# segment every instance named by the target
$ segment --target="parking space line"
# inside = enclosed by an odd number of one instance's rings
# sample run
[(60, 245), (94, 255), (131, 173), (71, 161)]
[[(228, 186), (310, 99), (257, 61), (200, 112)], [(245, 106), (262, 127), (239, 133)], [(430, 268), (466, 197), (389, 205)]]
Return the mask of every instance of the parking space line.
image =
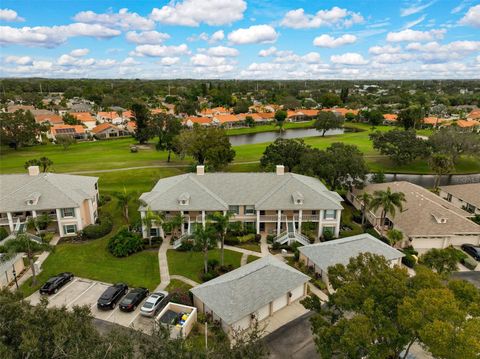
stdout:
[(77, 281), (76, 277), (73, 281), (72, 281), (67, 285), (62, 288), (55, 294), (54, 295), (49, 297), (49, 301), (55, 299), (59, 294), (63, 293), (63, 291), (69, 287)]
[(82, 296), (93, 287), (97, 284), (95, 282), (91, 282), (91, 285), (85, 290), (80, 294), (73, 300), (69, 303), (68, 304), (67, 306), (69, 307)]
[(132, 327), (131, 326), (139, 316), (140, 315), (141, 315), (140, 311), (138, 308), (138, 312), (134, 317), (128, 324), (128, 327)]
[[(118, 302), (116, 306), (112, 311), (111, 309), (111, 313), (108, 315), (109, 316), (105, 318), (106, 321), (110, 321), (110, 319), (115, 313), (120, 311), (118, 304)], [(115, 322), (114, 320), (113, 322)]]

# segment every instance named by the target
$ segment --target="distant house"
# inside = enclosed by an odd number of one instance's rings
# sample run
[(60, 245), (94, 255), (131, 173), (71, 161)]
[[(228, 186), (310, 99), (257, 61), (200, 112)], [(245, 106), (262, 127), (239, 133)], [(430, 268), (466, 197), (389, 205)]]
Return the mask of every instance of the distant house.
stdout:
[(28, 111), (32, 111), (36, 108), (32, 105), (11, 105), (7, 106), (7, 112), (9, 113), (13, 113), (19, 110)]
[(50, 128), (50, 137), (55, 140), (58, 136), (68, 136), (77, 139), (83, 139), (87, 138), (87, 135), (85, 129), (82, 125), (68, 125), (62, 124), (64, 125), (55, 125)]
[(480, 109), (477, 108), (477, 109), (472, 110), (467, 116), (467, 120), (480, 120)]
[(225, 332), (230, 335), (233, 331), (246, 330), (250, 328), (253, 321), (256, 320), (260, 322), (274, 316), (282, 309), (303, 298), (307, 293), (307, 283), (310, 279), (309, 277), (271, 255), (264, 257), (195, 287), (190, 290), (193, 296), (194, 305), (200, 313), (210, 314), (214, 320), (218, 321)]
[(309, 267), (313, 267), (314, 271), (319, 273), (322, 279), (327, 285), (329, 284), (328, 275), (328, 268), (337, 264), (347, 265), (350, 259), (356, 257), (362, 253), (369, 253), (383, 256), (392, 266), (401, 264), (401, 259), (404, 255), (403, 253), (381, 241), (369, 234), (365, 233), (359, 235), (338, 239), (320, 243), (304, 246), (298, 248), (300, 253), (299, 260)]
[(439, 194), (442, 198), (448, 201), (458, 208), (462, 209), (470, 213), (480, 215), (480, 183), (471, 183), (467, 184), (461, 184), (457, 185), (441, 186)]
[(186, 118), (185, 119), (183, 122), (184, 125), (191, 128), (196, 124), (202, 126), (210, 126), (212, 123), (212, 118), (208, 117), (200, 117), (194, 116), (190, 116)]
[(385, 114), (383, 115), (384, 119), (383, 123), (388, 125), (392, 124), (396, 124), (398, 121), (398, 115), (394, 114)]
[(334, 113), (339, 116), (344, 117), (347, 113), (351, 113), (355, 115), (359, 114), (359, 110), (350, 109), (344, 108), (324, 108), (326, 109), (322, 109), (322, 111), (329, 111)]
[(291, 111), (292, 110), (287, 111), (287, 120), (293, 122), (309, 121), (317, 117), (319, 111), (314, 109), (297, 109), (299, 110)]
[(43, 114), (34, 114), (34, 116), (36, 123), (42, 124), (47, 123), (53, 126), (54, 125), (59, 125), (64, 124), (63, 119), (62, 117), (52, 112), (51, 113)]
[(480, 129), (480, 122), (476, 120), (458, 120), (457, 122), (456, 120), (456, 125), (460, 128), (470, 130)]
[(216, 108), (206, 109), (202, 110), (200, 113), (201, 116), (209, 117), (213, 117), (219, 115), (229, 115), (231, 114), (231, 110), (223, 107), (214, 107)]
[(110, 123), (103, 123), (93, 128), (91, 131), (96, 138), (100, 139), (104, 139), (120, 137), (129, 135), (129, 132), (125, 130), (125, 131)]
[(136, 129), (137, 125), (136, 127), (136, 122), (134, 121), (128, 121), (126, 125), (125, 124), (125, 129), (130, 133), (134, 133)]
[(266, 123), (274, 121), (275, 117), (275, 113), (273, 112), (261, 112), (256, 114), (262, 119), (261, 122), (265, 122)]
[(443, 118), (435, 117), (425, 117), (423, 120), (423, 124), (435, 127), (437, 127), (443, 123), (444, 123), (450, 120), (448, 120)]
[(480, 226), (469, 219), (472, 214), (458, 208), (451, 203), (424, 188), (409, 182), (400, 181), (387, 183), (371, 184), (362, 189), (355, 189), (347, 195), (348, 200), (358, 209), (362, 209), (362, 204), (359, 199), (363, 191), (373, 195), (373, 191), (390, 189), (394, 192), (401, 192), (405, 194), (406, 203), (403, 204), (403, 211), (397, 210), (394, 216), (387, 215), (384, 225), (381, 221), (381, 209), (375, 211), (369, 210), (366, 216), (368, 221), (379, 231), (383, 225), (384, 231), (393, 228), (402, 231), (405, 240), (399, 246), (411, 245), (421, 252), (433, 248), (445, 248), (451, 245), (460, 245), (464, 243), (480, 244)]
[(69, 112), (80, 112), (78, 113), (85, 112), (91, 112), (93, 108), (94, 107), (90, 104), (86, 103), (71, 103), (69, 106)]
[(0, 176), (0, 225), (8, 227), (11, 233), (16, 227), (25, 226), (29, 219), (45, 214), (49, 216), (56, 224), (58, 228), (58, 232), (61, 237), (76, 234), (86, 226), (95, 222), (97, 218), (98, 194), (98, 177), (81, 176), (51, 173), (40, 173), (38, 166), (30, 166), (27, 174), (12, 174)]
[(232, 114), (224, 114), (222, 115), (214, 115), (212, 119), (212, 123), (216, 125), (227, 127), (232, 127), (241, 123), (241, 122), (238, 117)]
[(96, 116), (98, 122), (102, 123), (104, 122), (108, 122), (117, 125), (121, 124), (126, 121), (125, 120), (123, 116), (114, 111), (110, 111), (108, 112), (98, 112)]
[(73, 112), (75, 113), (70, 113), (70, 114), (83, 124), (88, 130), (91, 130), (95, 127), (97, 122), (95, 118), (88, 112)]

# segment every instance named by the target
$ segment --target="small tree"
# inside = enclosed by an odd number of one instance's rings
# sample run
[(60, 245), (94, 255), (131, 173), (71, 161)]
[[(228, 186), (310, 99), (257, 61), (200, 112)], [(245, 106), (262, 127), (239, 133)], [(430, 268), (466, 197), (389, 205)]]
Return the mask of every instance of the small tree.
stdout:
[(63, 149), (66, 150), (73, 144), (76, 143), (76, 139), (70, 136), (66, 135), (57, 135), (55, 140), (57, 144), (63, 146)]
[(255, 122), (252, 116), (248, 116), (248, 114), (245, 119), (245, 125), (249, 127), (253, 127), (255, 126)]
[(134, 197), (134, 193), (128, 192), (127, 191), (125, 187), (124, 186), (123, 191), (119, 192), (115, 192), (111, 194), (115, 197), (116, 197), (118, 206), (121, 210), (126, 223), (128, 224), (129, 222), (129, 205), (132, 200), (135, 196)]
[(362, 226), (364, 226), (366, 217), (366, 212), (369, 210), (372, 197), (368, 192), (363, 192), (358, 198), (358, 199), (361, 203), (362, 221)]
[(33, 166), (39, 166), (40, 168), (40, 161), (37, 159), (33, 159), (26, 161), (23, 168), (28, 169), (28, 167)]
[(396, 229), (390, 229), (387, 233), (387, 237), (389, 240), (391, 245), (394, 246), (395, 246), (395, 244), (403, 240), (403, 233), (400, 231)]
[(216, 239), (211, 226), (204, 227), (199, 225), (195, 227), (194, 236), (195, 245), (199, 247), (202, 251), (204, 255), (204, 272), (207, 273), (208, 271), (208, 252), (210, 248), (216, 246)]
[(165, 221), (165, 226), (166, 226), (171, 230), (172, 234), (172, 236), (176, 236), (177, 235), (179, 230), (182, 226), (184, 222), (184, 216), (180, 213), (175, 214), (171, 219), (166, 222)]
[(429, 268), (435, 270), (439, 274), (445, 276), (449, 275), (453, 271), (457, 270), (457, 266), (459, 261), (459, 257), (456, 252), (455, 248), (451, 248), (439, 249), (434, 248), (423, 254), (419, 259), (421, 264), (425, 265)]
[(1, 258), (5, 259), (10, 258), (18, 253), (25, 253), (29, 262), (31, 268), (32, 274), (32, 279), (31, 286), (37, 285), (37, 281), (35, 267), (33, 262), (35, 254), (39, 252), (47, 251), (51, 251), (52, 247), (48, 244), (44, 243), (40, 243), (32, 240), (25, 234), (19, 234), (13, 239), (7, 241), (0, 250), (3, 253), (7, 254)]
[(48, 158), (44, 156), (41, 156), (39, 160), (39, 164), (41, 168), (43, 173), (47, 172), (48, 168), (53, 165), (53, 161)]
[(224, 266), (224, 245), (225, 239), (230, 222), (230, 219), (233, 215), (233, 213), (228, 211), (224, 214), (220, 212), (214, 212), (213, 214), (209, 215), (209, 219), (214, 222), (212, 224), (216, 230), (220, 238), (221, 244), (221, 265)]
[(165, 220), (165, 216), (163, 212), (159, 213), (157, 213), (153, 211), (149, 208), (147, 208), (147, 210), (145, 214), (145, 216), (142, 220), (142, 222), (145, 226), (147, 230), (147, 234), (149, 241), (149, 246), (153, 245), (152, 244), (151, 239), (151, 229), (153, 224), (159, 225), (161, 226)]
[(451, 156), (444, 154), (432, 154), (428, 161), (430, 167), (435, 174), (434, 190), (437, 191), (440, 182), (441, 176), (451, 173), (454, 169), (454, 164)]
[(373, 198), (371, 201), (371, 207), (375, 212), (381, 207), (381, 214), (380, 218), (381, 232), (383, 236), (384, 230), (385, 217), (389, 214), (394, 218), (397, 207), (401, 211), (403, 208), (403, 204), (406, 200), (405, 199), (405, 194), (402, 192), (392, 192), (389, 186), (386, 191), (378, 190), (373, 193)]
[(282, 132), (283, 130), (284, 124), (287, 117), (287, 112), (283, 110), (277, 110), (274, 117), (276, 122), (275, 124), (278, 128), (279, 126), (279, 131)]
[(342, 128), (344, 120), (336, 115), (330, 111), (320, 111), (316, 120), (315, 121), (314, 126), (318, 131), (322, 133), (322, 138), (327, 131), (333, 129)]

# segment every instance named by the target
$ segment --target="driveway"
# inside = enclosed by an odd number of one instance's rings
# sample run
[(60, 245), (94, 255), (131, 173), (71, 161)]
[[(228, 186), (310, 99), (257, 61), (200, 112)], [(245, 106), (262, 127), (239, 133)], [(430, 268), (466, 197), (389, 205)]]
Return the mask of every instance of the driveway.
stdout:
[(478, 288), (480, 289), (480, 271), (470, 271), (466, 272), (461, 271), (463, 272), (457, 272), (453, 273), (451, 277), (455, 279), (462, 279), (467, 281), (473, 284)]
[[(125, 327), (129, 327), (149, 333), (153, 330), (153, 319), (144, 317), (140, 315), (140, 304), (135, 311), (127, 313), (120, 311), (118, 306), (113, 310), (102, 311), (97, 308), (96, 304), (98, 299), (101, 295), (111, 284), (81, 278), (76, 278), (66, 285), (57, 293), (47, 297), (49, 301), (48, 307), (60, 307), (64, 306), (71, 310), (75, 306), (88, 306), (94, 318), (111, 323), (117, 324)], [(40, 302), (41, 296), (38, 291), (27, 298), (33, 306)]]

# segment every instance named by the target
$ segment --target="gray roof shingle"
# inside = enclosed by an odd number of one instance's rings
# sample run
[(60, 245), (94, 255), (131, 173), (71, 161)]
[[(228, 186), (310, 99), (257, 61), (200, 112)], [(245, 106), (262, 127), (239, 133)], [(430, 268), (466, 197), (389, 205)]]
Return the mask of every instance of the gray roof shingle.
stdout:
[(471, 183), (467, 184), (451, 185), (445, 186), (441, 186), (440, 189), (445, 192), (452, 194), (452, 196), (456, 197), (464, 201), (473, 205), (478, 208), (480, 208), (480, 183)]
[(250, 314), (255, 312), (267, 304), (308, 281), (309, 277), (272, 256), (264, 257), (191, 289), (190, 291), (197, 297), (225, 322), (230, 325)]
[(328, 267), (338, 264), (348, 264), (349, 260), (357, 256), (361, 253), (370, 253), (384, 256), (388, 260), (392, 260), (400, 258), (405, 255), (396, 249), (377, 239), (368, 233), (358, 235), (326, 242), (299, 247), (299, 251), (318, 267), (324, 271), (328, 271)]

